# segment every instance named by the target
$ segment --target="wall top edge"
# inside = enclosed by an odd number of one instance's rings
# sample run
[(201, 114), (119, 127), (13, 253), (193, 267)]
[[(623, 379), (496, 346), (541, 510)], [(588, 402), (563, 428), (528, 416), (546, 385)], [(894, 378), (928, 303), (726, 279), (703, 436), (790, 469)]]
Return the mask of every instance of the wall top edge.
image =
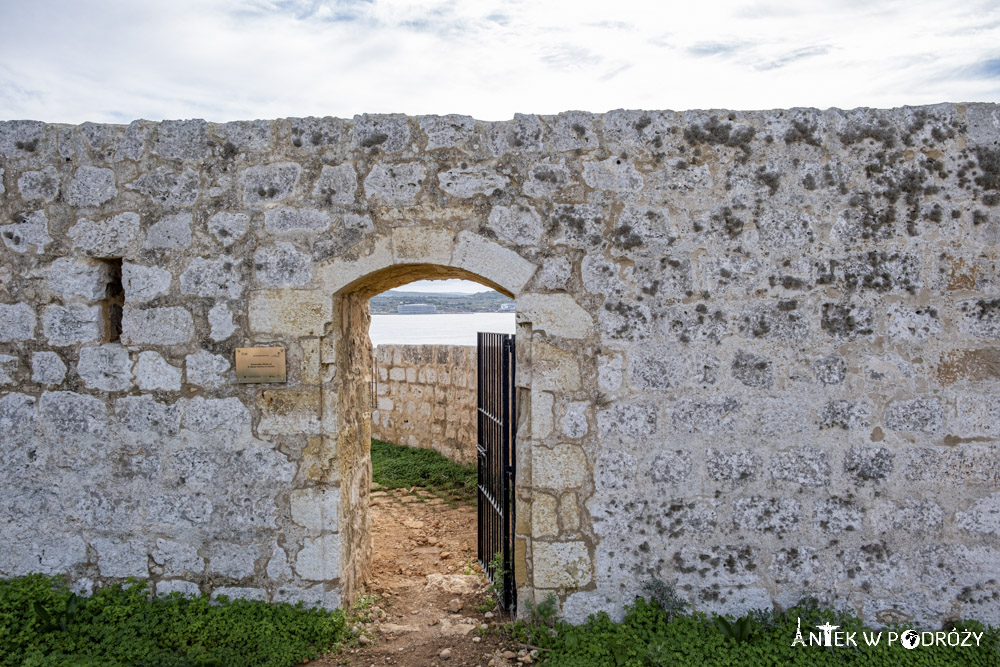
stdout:
[(209, 121), (200, 118), (151, 120), (145, 119), (136, 119), (127, 124), (94, 122), (72, 123), (51, 122), (34, 119), (0, 119), (0, 125), (11, 123), (41, 124), (53, 128), (67, 128), (89, 126), (112, 127), (128, 127), (134, 125), (155, 125), (193, 122), (214, 125), (225, 125), (231, 123), (250, 123), (318, 120), (344, 122), (355, 122), (382, 118), (441, 119), (462, 118), (489, 125), (514, 122), (520, 119), (535, 117), (544, 120), (576, 115), (599, 117), (615, 114), (636, 114), (643, 113), (665, 115), (739, 114), (754, 115), (768, 115), (790, 113), (831, 114), (905, 113), (923, 109), (976, 109), (982, 112), (1000, 109), (1000, 104), (991, 102), (943, 102), (923, 105), (904, 105), (890, 108), (868, 107), (838, 108), (797, 107), (762, 109), (701, 108), (680, 110), (666, 109), (614, 109), (603, 112), (595, 112), (580, 110), (568, 110), (553, 114), (515, 113), (514, 118), (499, 120), (484, 120), (461, 114), (433, 114), (367, 113), (354, 115), (351, 119), (332, 116), (310, 116), (261, 119), (236, 119), (228, 121)]

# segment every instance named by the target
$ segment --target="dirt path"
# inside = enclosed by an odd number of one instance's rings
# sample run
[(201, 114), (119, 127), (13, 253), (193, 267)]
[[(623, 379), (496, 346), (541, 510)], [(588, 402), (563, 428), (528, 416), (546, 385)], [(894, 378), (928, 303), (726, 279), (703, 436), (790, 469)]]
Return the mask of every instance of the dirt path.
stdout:
[(352, 624), (363, 637), (342, 654), (309, 663), (315, 667), (391, 665), (419, 667), (514, 665), (529, 661), (523, 650), (516, 656), (517, 645), (509, 637), (496, 631), (500, 620), (496, 612), (486, 611), (490, 597), (487, 581), (476, 562), (476, 510), (474, 506), (463, 504), (452, 506), (420, 489), (387, 491), (376, 488), (372, 492), (371, 510), (374, 546), (373, 567), (365, 598), (355, 608)]

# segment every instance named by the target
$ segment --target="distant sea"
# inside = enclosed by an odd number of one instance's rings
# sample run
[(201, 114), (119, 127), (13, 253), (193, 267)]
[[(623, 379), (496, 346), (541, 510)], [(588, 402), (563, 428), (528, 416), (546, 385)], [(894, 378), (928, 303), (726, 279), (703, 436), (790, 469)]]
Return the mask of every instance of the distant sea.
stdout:
[(388, 344), (425, 344), (476, 345), (477, 341), (476, 335), (478, 331), (501, 333), (515, 333), (515, 313), (470, 313), (468, 314), (373, 314), (370, 335), (373, 345)]

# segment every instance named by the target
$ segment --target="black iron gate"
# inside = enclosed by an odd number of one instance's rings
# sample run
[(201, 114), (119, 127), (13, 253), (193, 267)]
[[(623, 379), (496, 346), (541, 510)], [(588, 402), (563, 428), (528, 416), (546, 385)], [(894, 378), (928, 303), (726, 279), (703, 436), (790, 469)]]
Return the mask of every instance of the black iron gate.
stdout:
[(515, 363), (515, 335), (479, 332), (477, 364), (478, 386), (478, 559), (487, 575), (498, 589), (500, 603), (503, 609), (512, 611), (516, 604), (516, 592), (513, 573), (512, 546), (515, 517), (514, 502), (516, 408), (514, 389)]

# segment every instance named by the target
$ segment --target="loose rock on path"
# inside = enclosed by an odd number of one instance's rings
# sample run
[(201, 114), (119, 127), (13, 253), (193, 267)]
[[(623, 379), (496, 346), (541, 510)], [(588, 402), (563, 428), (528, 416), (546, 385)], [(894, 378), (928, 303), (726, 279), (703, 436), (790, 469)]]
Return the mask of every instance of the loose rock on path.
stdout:
[(451, 504), (419, 488), (387, 490), (374, 486), (371, 498), (371, 514), (374, 546), (372, 569), (365, 594), (358, 600), (349, 616), (348, 625), (358, 635), (354, 645), (335, 655), (309, 663), (315, 667), (391, 665), (406, 667), (482, 666), (504, 667), (530, 662), (527, 652), (500, 630), (501, 618), (498, 610), (488, 611), (490, 596), (489, 583), (476, 562), (476, 507), (465, 503)]

